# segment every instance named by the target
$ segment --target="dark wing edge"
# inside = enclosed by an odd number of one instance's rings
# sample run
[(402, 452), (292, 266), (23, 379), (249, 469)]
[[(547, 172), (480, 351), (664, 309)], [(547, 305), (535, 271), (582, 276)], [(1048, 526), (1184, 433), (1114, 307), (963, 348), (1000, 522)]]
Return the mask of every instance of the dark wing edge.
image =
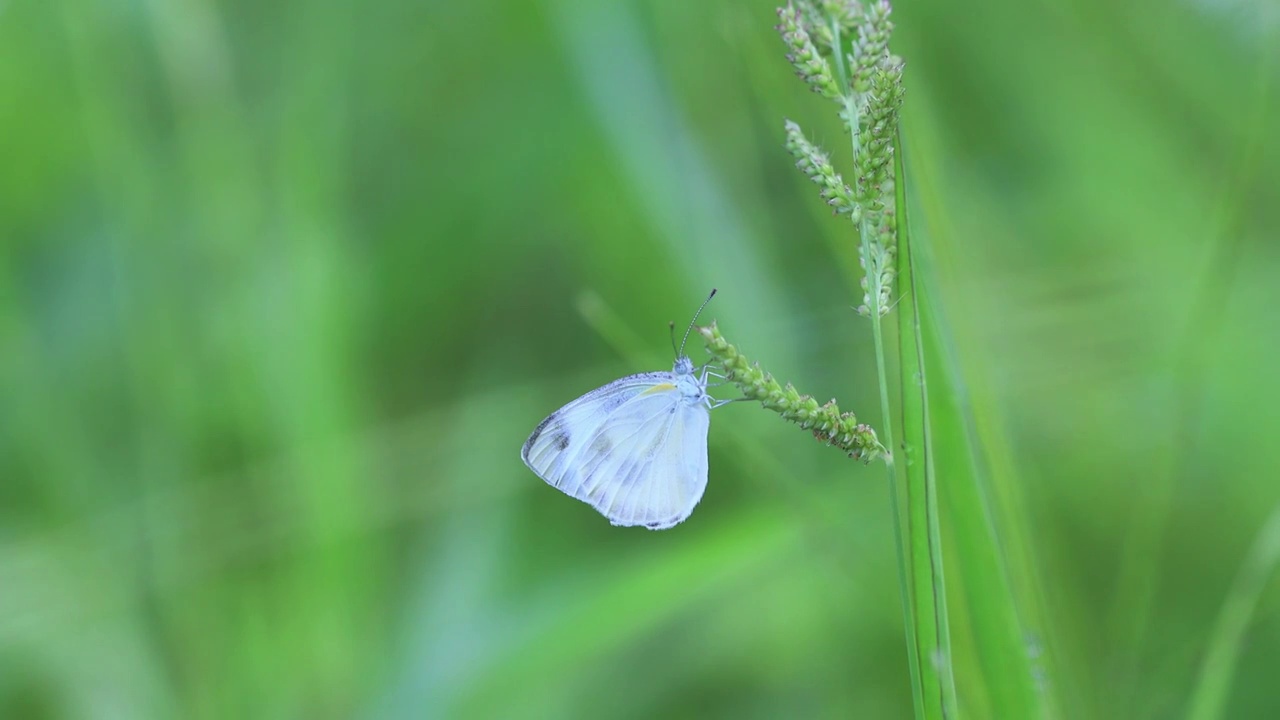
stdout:
[[(570, 412), (591, 401), (603, 393), (620, 385), (634, 385), (638, 388), (646, 387), (672, 378), (670, 372), (654, 371), (656, 372), (640, 373), (626, 376), (595, 389), (571, 401), (546, 417), (535, 427), (521, 448), (521, 459), (538, 477), (544, 477), (532, 464), (529, 459), (529, 453), (534, 444), (555, 420), (567, 416)], [(615, 407), (610, 414), (617, 409)]]

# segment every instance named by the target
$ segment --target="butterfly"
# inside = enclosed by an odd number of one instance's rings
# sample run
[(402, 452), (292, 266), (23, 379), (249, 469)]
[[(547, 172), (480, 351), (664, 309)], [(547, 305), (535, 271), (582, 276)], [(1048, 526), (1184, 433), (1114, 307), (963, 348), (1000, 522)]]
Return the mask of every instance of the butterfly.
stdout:
[(699, 370), (682, 350), (697, 316), (715, 294), (713, 289), (687, 329), (671, 371), (632, 374), (585, 394), (551, 414), (536, 427), (522, 447), (521, 457), (531, 470), (553, 487), (594, 507), (615, 526), (643, 526), (652, 530), (668, 529), (685, 520), (703, 496), (708, 476), (707, 442), (711, 409), (729, 401), (717, 401), (707, 393), (708, 376), (720, 377), (705, 366)]

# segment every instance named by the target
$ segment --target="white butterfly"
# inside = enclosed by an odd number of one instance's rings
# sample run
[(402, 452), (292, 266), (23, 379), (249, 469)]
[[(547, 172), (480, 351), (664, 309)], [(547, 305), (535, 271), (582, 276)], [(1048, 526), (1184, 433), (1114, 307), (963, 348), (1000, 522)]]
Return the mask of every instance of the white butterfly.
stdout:
[(521, 456), (527, 466), (549, 484), (575, 498), (588, 503), (617, 526), (644, 526), (655, 531), (672, 527), (688, 517), (702, 497), (708, 478), (707, 444), (710, 410), (722, 403), (707, 395), (708, 366), (698, 372), (689, 357), (682, 354), (684, 342), (671, 372), (649, 372), (624, 377), (583, 395), (550, 415), (537, 426), (523, 446)]

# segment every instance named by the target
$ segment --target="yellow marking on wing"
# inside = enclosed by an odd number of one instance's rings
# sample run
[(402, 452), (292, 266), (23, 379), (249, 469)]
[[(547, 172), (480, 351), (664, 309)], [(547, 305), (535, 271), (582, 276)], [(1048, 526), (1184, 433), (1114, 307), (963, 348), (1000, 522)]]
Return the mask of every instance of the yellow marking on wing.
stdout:
[(646, 390), (642, 394), (649, 394), (657, 392), (663, 392), (676, 390), (676, 385), (669, 383), (660, 383)]

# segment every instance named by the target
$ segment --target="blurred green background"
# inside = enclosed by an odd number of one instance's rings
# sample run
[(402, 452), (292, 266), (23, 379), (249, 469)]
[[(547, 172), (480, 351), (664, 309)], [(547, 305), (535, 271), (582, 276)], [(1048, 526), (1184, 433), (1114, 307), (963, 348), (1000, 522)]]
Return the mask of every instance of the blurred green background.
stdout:
[[(568, 399), (626, 373), (668, 368), (667, 320), (683, 324), (711, 286), (721, 290), (705, 317), (775, 374), (879, 424), (869, 326), (858, 316), (853, 233), (830, 215), (782, 148), (782, 118), (794, 118), (847, 169), (846, 140), (832, 106), (807, 91), (783, 58), (771, 1), (320, 2), (11, 0), (0, 5), (0, 718), (907, 717), (912, 713), (885, 472), (850, 461), (747, 403), (714, 412), (708, 493), (690, 520), (667, 533), (620, 529), (543, 484), (517, 457), (528, 431)], [(1280, 267), (1279, 10), (1266, 1), (899, 2), (894, 49), (907, 60), (904, 126), (912, 219), (934, 298), (942, 298), (948, 357), (971, 399), (988, 461), (1016, 480), (1022, 513), (991, 522), (1028, 529), (1013, 551), (1032, 560), (1041, 608), (1028, 614), (1027, 648), (1064, 717), (1182, 717), (1217, 615), (1256, 535), (1280, 500)], [(1280, 595), (1266, 571), (1226, 704), (1229, 717), (1280, 716)]]

